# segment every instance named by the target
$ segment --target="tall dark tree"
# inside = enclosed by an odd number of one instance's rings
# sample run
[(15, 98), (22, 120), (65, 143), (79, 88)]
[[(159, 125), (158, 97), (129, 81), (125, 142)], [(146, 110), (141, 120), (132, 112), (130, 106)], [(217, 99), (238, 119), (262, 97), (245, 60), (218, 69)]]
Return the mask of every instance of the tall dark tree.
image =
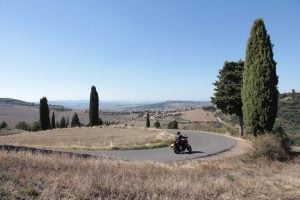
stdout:
[(46, 97), (42, 97), (40, 100), (40, 111), (39, 109), (40, 117), (41, 129), (44, 130), (46, 130), (50, 128), (50, 124), (49, 111), (48, 102)]
[(51, 121), (51, 128), (54, 129), (55, 129), (56, 126), (55, 121), (55, 115), (53, 111)]
[(99, 123), (99, 99), (97, 91), (95, 86), (92, 86), (90, 96), (89, 114), (89, 120), (90, 126), (97, 126)]
[(71, 123), (71, 127), (78, 127), (76, 126), (80, 127), (81, 125), (77, 112), (76, 114), (76, 111), (72, 118)]
[(244, 62), (240, 60), (239, 62), (225, 62), (223, 68), (219, 71), (218, 80), (214, 83), (215, 89), (214, 97), (211, 98), (212, 101), (223, 113), (232, 115), (233, 113), (239, 117), (239, 127), (240, 127), (239, 131), (241, 136), (243, 136), (243, 115), (242, 110), (241, 87), (243, 78), (243, 74)]
[(150, 126), (150, 121), (149, 112), (147, 112), (146, 119), (146, 127), (149, 128)]
[(242, 95), (244, 121), (248, 130), (256, 136), (258, 134), (262, 134), (273, 129), (274, 122), (277, 114), (278, 94), (277, 83), (278, 85), (278, 78), (276, 74), (276, 63), (273, 58), (272, 43), (265, 27), (264, 21), (260, 19), (255, 20), (251, 30), (250, 36), (247, 43), (245, 63), (243, 76)]

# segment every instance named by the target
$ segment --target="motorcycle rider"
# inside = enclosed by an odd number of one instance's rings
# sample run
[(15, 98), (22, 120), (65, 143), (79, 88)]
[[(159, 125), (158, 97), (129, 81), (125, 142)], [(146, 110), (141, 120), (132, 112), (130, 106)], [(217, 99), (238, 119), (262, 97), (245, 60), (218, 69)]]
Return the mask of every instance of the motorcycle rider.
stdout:
[(192, 153), (192, 149), (191, 145), (188, 144), (187, 136), (184, 136), (178, 131), (176, 135), (176, 141), (170, 146), (174, 148), (174, 152), (177, 154), (182, 153), (184, 153), (185, 150), (188, 150), (189, 153)]
[(178, 131), (177, 134), (176, 139), (176, 143), (180, 145), (182, 145), (182, 141), (184, 138), (188, 138), (184, 136)]
[(177, 143), (178, 141), (182, 141), (180, 140), (184, 138), (184, 137), (178, 130), (176, 138)]

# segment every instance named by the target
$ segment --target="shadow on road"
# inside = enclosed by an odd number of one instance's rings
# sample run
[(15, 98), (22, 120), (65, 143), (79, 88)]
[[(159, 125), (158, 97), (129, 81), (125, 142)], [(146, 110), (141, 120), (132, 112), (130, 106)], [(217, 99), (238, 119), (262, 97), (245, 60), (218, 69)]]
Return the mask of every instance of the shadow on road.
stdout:
[(194, 154), (203, 153), (205, 152), (199, 151), (193, 151), (190, 153), (186, 152), (185, 154)]

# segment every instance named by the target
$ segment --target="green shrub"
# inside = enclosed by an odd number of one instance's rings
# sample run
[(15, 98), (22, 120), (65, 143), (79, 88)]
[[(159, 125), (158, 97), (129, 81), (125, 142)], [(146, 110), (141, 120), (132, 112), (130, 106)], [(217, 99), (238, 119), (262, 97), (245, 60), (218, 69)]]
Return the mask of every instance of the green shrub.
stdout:
[(155, 122), (154, 124), (155, 128), (159, 129), (157, 128), (161, 128), (160, 122), (159, 121), (155, 121)]
[(60, 121), (59, 126), (59, 128), (67, 128), (67, 125), (65, 117), (63, 116)]
[(278, 128), (274, 128), (273, 133), (277, 138), (279, 140), (282, 147), (285, 151), (285, 152), (289, 153), (291, 151), (291, 147), (292, 141), (290, 137), (286, 134), (282, 127), (276, 127)]
[(17, 123), (15, 127), (17, 129), (29, 131), (30, 130), (30, 126), (24, 121), (21, 121)]
[(269, 160), (273, 160), (284, 161), (289, 159), (290, 158), (289, 154), (290, 148), (290, 142), (286, 134), (277, 132), (273, 133), (268, 133), (259, 136), (254, 139), (254, 146), (255, 150), (253, 154), (254, 157), (257, 158), (264, 157), (268, 159)]
[(167, 128), (170, 129), (178, 129), (178, 124), (176, 120), (173, 121), (172, 121), (168, 124)]
[(8, 125), (5, 121), (1, 121), (3, 122), (0, 124), (0, 129), (3, 129), (8, 127)]
[(37, 121), (33, 122), (31, 129), (31, 131), (36, 132), (41, 130), (41, 126), (40, 121)]
[(290, 134), (291, 141), (291, 145), (296, 146), (300, 146), (300, 134), (292, 134), (291, 136)]

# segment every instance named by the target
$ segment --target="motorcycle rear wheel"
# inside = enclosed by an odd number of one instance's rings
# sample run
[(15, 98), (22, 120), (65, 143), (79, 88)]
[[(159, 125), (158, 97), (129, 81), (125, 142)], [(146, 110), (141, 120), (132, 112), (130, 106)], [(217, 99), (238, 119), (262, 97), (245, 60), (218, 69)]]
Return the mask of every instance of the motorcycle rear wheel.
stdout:
[(192, 148), (189, 144), (187, 148), (187, 149), (189, 153), (192, 153)]

